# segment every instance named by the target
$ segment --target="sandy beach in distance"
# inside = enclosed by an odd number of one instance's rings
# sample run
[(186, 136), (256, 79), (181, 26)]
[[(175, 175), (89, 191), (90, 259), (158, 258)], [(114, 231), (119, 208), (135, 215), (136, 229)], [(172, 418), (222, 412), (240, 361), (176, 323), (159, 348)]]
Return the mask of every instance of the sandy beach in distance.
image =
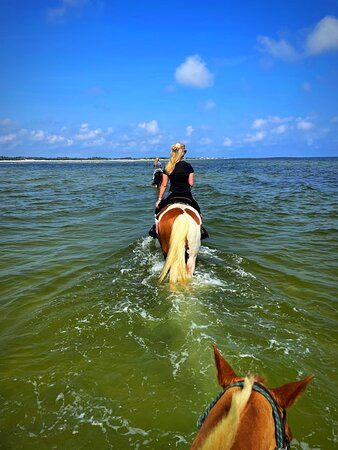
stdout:
[[(18, 160), (12, 159), (4, 160), (0, 160), (0, 163), (104, 163), (119, 162), (123, 163), (138, 162), (152, 162), (155, 158), (135, 158), (131, 159), (73, 159), (26, 159)], [(225, 159), (229, 158), (189, 158), (189, 160), (206, 160)], [(161, 161), (167, 161), (167, 158), (161, 158)]]
[(97, 160), (81, 159), (54, 159), (56, 160), (50, 159), (24, 159), (20, 160), (0, 160), (0, 163), (94, 163), (117, 162), (133, 162), (144, 161), (142, 162), (152, 161), (152, 159), (101, 159)]

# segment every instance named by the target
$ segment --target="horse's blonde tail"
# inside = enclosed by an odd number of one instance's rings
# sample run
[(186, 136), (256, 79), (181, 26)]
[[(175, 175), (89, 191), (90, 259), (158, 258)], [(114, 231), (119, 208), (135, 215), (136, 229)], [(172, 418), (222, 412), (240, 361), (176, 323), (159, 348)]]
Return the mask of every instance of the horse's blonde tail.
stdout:
[(230, 450), (234, 443), (240, 420), (240, 416), (246, 406), (252, 391), (252, 386), (255, 379), (251, 376), (250, 378), (246, 377), (244, 383), (243, 389), (235, 393), (232, 398), (231, 407), (229, 412), (210, 433), (199, 449), (202, 450)]
[(189, 221), (187, 215), (184, 213), (178, 216), (175, 220), (172, 227), (169, 245), (169, 249), (165, 263), (160, 276), (160, 281), (163, 281), (170, 269), (169, 280), (172, 284), (178, 281), (186, 281), (188, 277), (186, 268), (185, 257), (185, 248), (186, 240), (189, 228)]

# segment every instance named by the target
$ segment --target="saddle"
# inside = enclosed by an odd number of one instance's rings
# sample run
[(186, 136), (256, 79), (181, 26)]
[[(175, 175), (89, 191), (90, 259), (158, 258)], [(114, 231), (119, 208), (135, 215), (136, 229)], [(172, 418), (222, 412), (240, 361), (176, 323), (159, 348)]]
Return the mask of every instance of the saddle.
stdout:
[[(180, 195), (176, 195), (172, 197), (168, 203), (163, 209), (163, 210), (169, 205), (175, 203), (180, 203), (188, 205), (196, 210), (194, 203), (191, 198), (184, 196), (184, 194)], [(162, 210), (161, 210), (158, 215), (161, 214)], [(200, 214), (198, 211), (197, 212)]]

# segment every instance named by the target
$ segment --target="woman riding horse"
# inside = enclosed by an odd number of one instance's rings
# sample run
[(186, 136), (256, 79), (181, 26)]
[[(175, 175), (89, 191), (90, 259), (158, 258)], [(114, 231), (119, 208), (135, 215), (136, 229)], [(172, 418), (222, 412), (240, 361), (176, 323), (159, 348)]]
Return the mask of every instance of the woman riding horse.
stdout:
[(161, 186), (163, 173), (162, 163), (160, 161), (159, 157), (156, 157), (153, 164), (154, 169), (153, 176), (153, 180), (152, 185), (156, 186), (158, 188)]
[[(156, 226), (148, 233), (154, 237), (158, 237), (162, 251), (166, 260), (160, 276), (161, 282), (169, 272), (169, 283), (184, 282), (193, 276), (195, 268), (196, 260), (201, 241), (202, 221), (199, 205), (193, 197), (191, 193), (191, 188), (194, 183), (194, 170), (190, 164), (183, 160), (186, 150), (184, 144), (180, 143), (172, 145), (170, 159), (164, 171), (162, 184), (160, 188), (159, 197), (155, 204), (156, 208), (155, 210)], [(169, 179), (170, 181), (170, 194), (164, 199), (161, 198), (165, 191)]]
[[(183, 159), (187, 151), (184, 144), (180, 142), (178, 142), (171, 147), (170, 159), (163, 172), (163, 176), (158, 199), (155, 204), (155, 216), (166, 206), (173, 203), (184, 203), (189, 205), (195, 209), (200, 215), (200, 208), (197, 202), (192, 196), (191, 189), (194, 184), (194, 170), (192, 166)], [(158, 228), (156, 224), (149, 232), (150, 236), (157, 237)], [(170, 179), (170, 192), (168, 196), (163, 199), (163, 195), (166, 189), (168, 182)], [(203, 227), (201, 239), (209, 236)]]

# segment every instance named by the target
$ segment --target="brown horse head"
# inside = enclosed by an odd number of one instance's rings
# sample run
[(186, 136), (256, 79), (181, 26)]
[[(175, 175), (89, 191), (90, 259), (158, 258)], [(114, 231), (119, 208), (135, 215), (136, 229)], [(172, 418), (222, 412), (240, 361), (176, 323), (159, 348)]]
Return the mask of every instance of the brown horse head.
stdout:
[(214, 344), (214, 353), (218, 382), (224, 390), (220, 397), (208, 413), (192, 445), (191, 450), (243, 450), (274, 450), (278, 448), (276, 427), (279, 425), (275, 421), (279, 421), (282, 432), (283, 447), (287, 448), (288, 444), (292, 439), (291, 431), (286, 421), (285, 409), (290, 408), (302, 394), (314, 376), (313, 374), (303, 380), (285, 384), (277, 388), (268, 388), (262, 378), (257, 376), (248, 378), (243, 381), (243, 377), (239, 377), (228, 363), (221, 355)]

